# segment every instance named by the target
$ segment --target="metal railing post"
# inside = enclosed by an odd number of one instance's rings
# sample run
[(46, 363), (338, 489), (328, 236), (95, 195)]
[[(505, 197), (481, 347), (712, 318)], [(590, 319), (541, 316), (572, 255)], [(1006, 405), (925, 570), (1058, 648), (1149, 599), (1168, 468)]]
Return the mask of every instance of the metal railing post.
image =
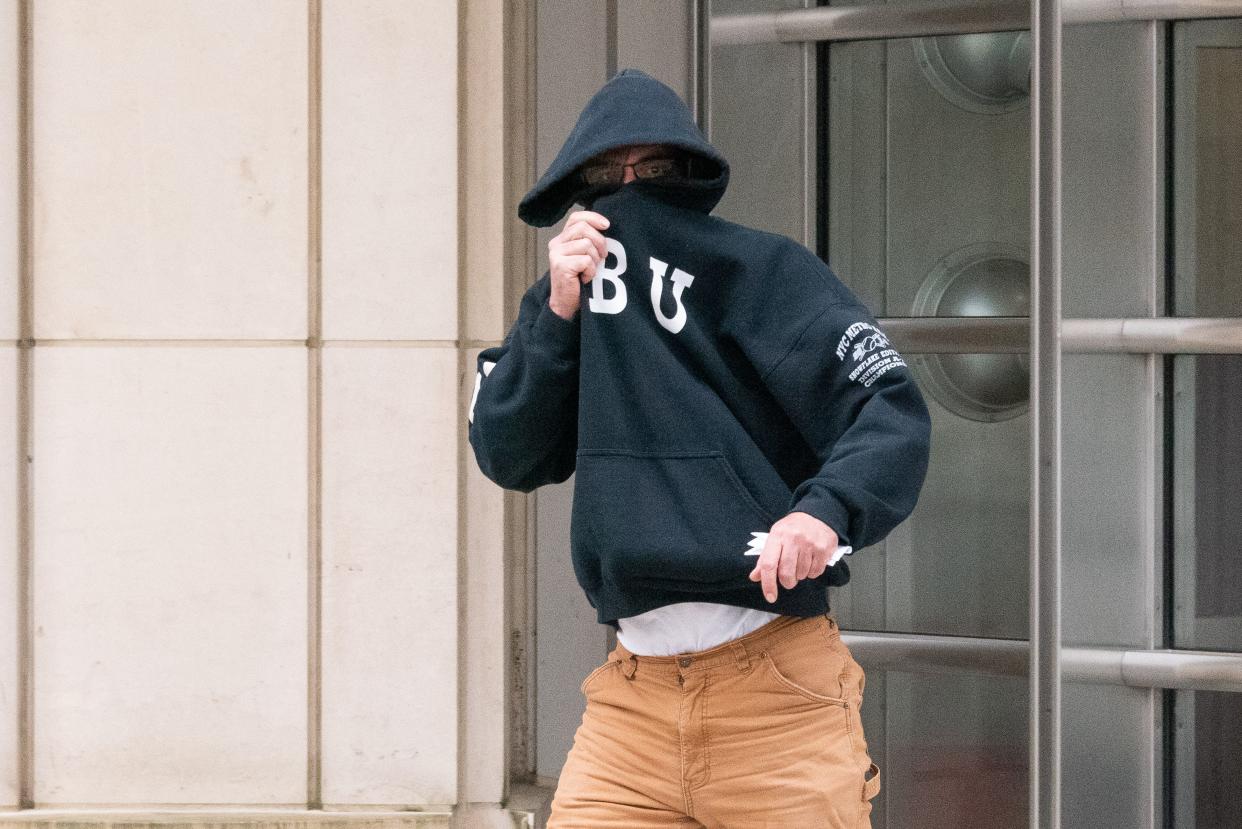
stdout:
[(1034, 253), (1031, 271), (1032, 315), (1030, 333), (1032, 423), (1031, 460), (1032, 484), (1030, 539), (1030, 745), (1030, 824), (1033, 829), (1060, 829), (1061, 731), (1061, 450), (1060, 431), (1061, 343), (1061, 0), (1032, 0), (1031, 145), (1031, 249)]

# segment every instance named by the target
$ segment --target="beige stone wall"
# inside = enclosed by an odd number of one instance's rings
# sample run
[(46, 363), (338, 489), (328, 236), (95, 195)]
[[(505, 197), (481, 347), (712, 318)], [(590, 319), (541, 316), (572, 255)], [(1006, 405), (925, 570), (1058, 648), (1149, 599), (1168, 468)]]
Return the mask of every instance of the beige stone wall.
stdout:
[(0, 385), (0, 825), (106, 825), (105, 819), (239, 825), (321, 822), (447, 825), (458, 803), (459, 825), (508, 826), (522, 818), (506, 814), (506, 615), (503, 494), (478, 474), (465, 440), (465, 412), (477, 349), (501, 340), (507, 317), (505, 263), (523, 243), (509, 218), (515, 150), (505, 131), (514, 50), (505, 39), (523, 5), (486, 0), (2, 0), (0, 9)]

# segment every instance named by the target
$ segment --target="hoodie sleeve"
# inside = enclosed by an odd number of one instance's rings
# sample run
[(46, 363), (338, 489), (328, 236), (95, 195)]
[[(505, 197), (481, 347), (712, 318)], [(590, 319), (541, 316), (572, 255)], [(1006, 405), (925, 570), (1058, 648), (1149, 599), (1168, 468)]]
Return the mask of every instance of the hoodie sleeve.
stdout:
[(478, 355), (475, 382), (468, 417), (468, 437), (483, 475), (504, 488), (528, 492), (544, 484), (563, 482), (573, 473), (576, 461), (579, 373), (580, 311), (570, 320), (563, 319), (549, 307), (550, 276), (547, 272), (523, 294), (517, 319), (501, 344), (484, 349)]
[(879, 542), (913, 511), (926, 474), (930, 447), (930, 417), (925, 401), (906, 363), (892, 346), (865, 305), (840, 288), (848, 298), (822, 306), (803, 324), (792, 345), (761, 375), (766, 385), (816, 455), (819, 470), (795, 487), (788, 512), (803, 511), (823, 521), (837, 533), (841, 543), (859, 549)]

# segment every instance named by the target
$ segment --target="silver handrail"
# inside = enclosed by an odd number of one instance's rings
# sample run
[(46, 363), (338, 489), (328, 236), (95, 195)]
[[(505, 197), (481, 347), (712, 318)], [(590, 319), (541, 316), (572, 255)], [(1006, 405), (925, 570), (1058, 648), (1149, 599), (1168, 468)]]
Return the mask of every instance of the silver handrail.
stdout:
[(1062, 197), (1061, 177), (1062, 119), (1062, 29), (1061, 0), (1033, 0), (1031, 14), (1031, 193), (1030, 238), (1031, 250), (1030, 399), (1033, 416), (1030, 425), (1029, 624), (1031, 634), (1029, 700), (1029, 816), (1031, 829), (1061, 829), (1062, 681), (1062, 496), (1061, 475)]
[[(1062, 320), (1061, 351), (1071, 353), (1128, 353), (1215, 354), (1242, 353), (1242, 318), (1170, 317), (1144, 318), (1079, 318)], [(906, 353), (1025, 353), (1029, 348), (1029, 318), (1017, 316), (991, 317), (885, 317), (877, 320), (897, 349)]]
[[(1028, 0), (996, 0), (992, 2), (974, 2), (970, 0), (939, 0), (935, 2), (865, 6), (827, 6), (814, 8), (713, 16), (710, 21), (711, 45), (748, 44), (777, 42), (838, 41), (945, 35), (1029, 29), (1031, 9)], [(1160, 2), (1121, 0), (1064, 0), (1061, 15), (1063, 24), (1242, 16), (1242, 0), (1167, 0)]]
[[(1062, 671), (1064, 680), (1078, 683), (1146, 688), (1162, 688), (1207, 691), (1242, 692), (1242, 653), (1181, 650), (1146, 650), (1068, 645), (1062, 649)], [(866, 670), (1006, 676), (1020, 677), (1029, 675), (1029, 641), (1021, 640), (915, 634), (843, 632), (842, 639)]]

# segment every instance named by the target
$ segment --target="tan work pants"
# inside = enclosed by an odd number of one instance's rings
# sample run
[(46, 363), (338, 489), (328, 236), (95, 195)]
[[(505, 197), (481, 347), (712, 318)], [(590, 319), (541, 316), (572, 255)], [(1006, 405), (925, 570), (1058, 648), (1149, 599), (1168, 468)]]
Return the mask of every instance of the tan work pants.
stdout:
[(723, 829), (870, 829), (871, 799), (880, 791), (880, 769), (869, 757), (860, 716), (865, 674), (843, 642), (831, 613), (810, 617), (781, 616), (742, 637), (710, 649), (673, 656), (635, 656), (620, 643), (581, 683), (587, 706), (563, 768), (551, 806), (549, 829), (642, 829), (646, 827), (707, 827)]

